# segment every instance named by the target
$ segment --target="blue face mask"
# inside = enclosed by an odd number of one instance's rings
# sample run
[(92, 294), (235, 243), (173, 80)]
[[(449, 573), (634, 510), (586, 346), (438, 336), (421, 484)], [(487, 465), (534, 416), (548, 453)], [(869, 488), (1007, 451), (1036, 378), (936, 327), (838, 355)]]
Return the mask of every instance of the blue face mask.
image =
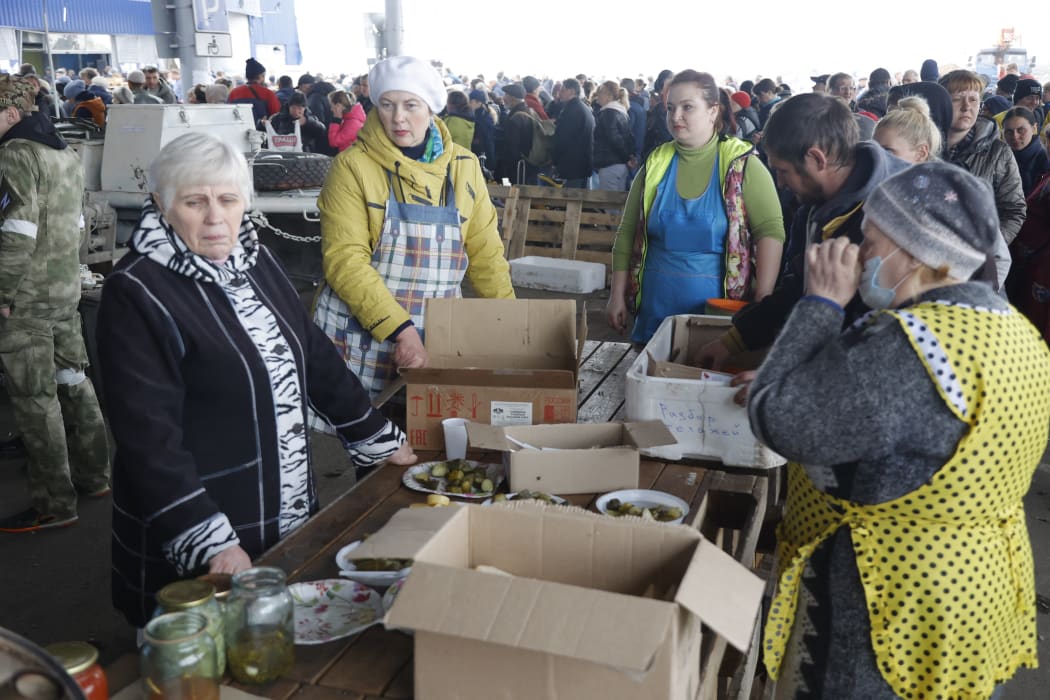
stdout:
[[(884, 287), (879, 284), (879, 274), (884, 260), (879, 256), (875, 256), (865, 261), (858, 292), (865, 305), (874, 310), (887, 309), (892, 305), (897, 288), (907, 279), (907, 275), (891, 288)], [(900, 250), (899, 246), (884, 259), (888, 260)]]

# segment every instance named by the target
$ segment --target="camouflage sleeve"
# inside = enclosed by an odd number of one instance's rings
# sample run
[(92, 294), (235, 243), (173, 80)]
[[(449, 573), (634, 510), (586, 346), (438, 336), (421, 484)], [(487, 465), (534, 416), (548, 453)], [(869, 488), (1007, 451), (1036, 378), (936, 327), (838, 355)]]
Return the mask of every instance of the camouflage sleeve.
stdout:
[(0, 307), (9, 307), (28, 269), (30, 259), (36, 247), (40, 215), (36, 185), (38, 178), (38, 163), (29, 151), (9, 147), (0, 150)]

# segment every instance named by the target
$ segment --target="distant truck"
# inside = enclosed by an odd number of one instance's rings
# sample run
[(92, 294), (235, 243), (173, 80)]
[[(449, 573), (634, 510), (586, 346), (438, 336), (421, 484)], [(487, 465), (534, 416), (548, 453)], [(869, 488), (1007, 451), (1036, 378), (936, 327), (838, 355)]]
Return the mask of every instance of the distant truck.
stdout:
[(994, 88), (1000, 78), (1005, 72), (1008, 64), (1016, 64), (1019, 74), (1023, 75), (1031, 72), (1034, 67), (1034, 56), (1030, 63), (1026, 48), (1012, 46), (1015, 42), (1014, 28), (1002, 28), (1000, 32), (1000, 38), (997, 47), (982, 49), (977, 52), (973, 60), (973, 70), (987, 79), (989, 89)]

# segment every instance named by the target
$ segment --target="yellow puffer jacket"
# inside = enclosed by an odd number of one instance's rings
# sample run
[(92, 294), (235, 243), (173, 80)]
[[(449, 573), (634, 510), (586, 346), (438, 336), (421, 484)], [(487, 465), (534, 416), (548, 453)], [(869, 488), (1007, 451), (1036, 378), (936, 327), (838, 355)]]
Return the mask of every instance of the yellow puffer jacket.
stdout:
[(323, 268), (328, 285), (342, 298), (362, 327), (370, 329), (376, 340), (384, 340), (409, 319), (409, 314), (392, 296), (383, 280), (371, 265), (372, 252), (380, 239), (390, 187), (389, 172), (393, 177), (395, 198), (418, 204), (439, 204), (445, 186), (446, 174), (450, 171), (462, 226), (464, 245), (469, 261), (467, 275), (479, 296), (490, 298), (513, 298), (514, 294), (503, 246), (497, 227), (497, 212), (490, 199), (477, 158), (468, 150), (454, 144), (446, 126), (436, 118), (445, 150), (433, 163), (423, 163), (406, 158), (386, 135), (379, 120), (377, 109), (372, 109), (353, 148), (345, 150), (335, 158), (319, 199), (321, 216)]

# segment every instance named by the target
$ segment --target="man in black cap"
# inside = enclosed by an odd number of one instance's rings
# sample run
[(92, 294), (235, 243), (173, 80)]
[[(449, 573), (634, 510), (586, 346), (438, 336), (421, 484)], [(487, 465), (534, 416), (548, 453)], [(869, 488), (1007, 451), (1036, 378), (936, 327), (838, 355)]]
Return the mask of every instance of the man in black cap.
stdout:
[(245, 75), (247, 83), (233, 89), (230, 93), (228, 99), (229, 103), (251, 104), (254, 120), (257, 126), (262, 119), (281, 111), (281, 105), (277, 96), (266, 84), (266, 68), (254, 58), (248, 58), (246, 62)]
[(539, 168), (529, 163), (526, 157), (532, 149), (533, 129), (532, 121), (539, 118), (525, 103), (526, 91), (520, 83), (510, 83), (502, 87), (504, 104), (508, 110), (507, 118), (502, 121), (502, 139), (498, 144), (498, 161), (496, 173), (497, 180), (506, 179), (515, 184), (538, 184)]
[(812, 92), (817, 93), (827, 93), (827, 81), (831, 74), (822, 74), (817, 76), (811, 76), (810, 78), (813, 83)]
[(1043, 91), (1042, 86), (1037, 80), (1028, 78), (1018, 80), (1014, 91), (1013, 100), (1014, 106), (1027, 108), (1033, 112), (1037, 119), (1037, 124), (1041, 125), (1044, 119), (1044, 111), (1042, 105), (1042, 101)]

